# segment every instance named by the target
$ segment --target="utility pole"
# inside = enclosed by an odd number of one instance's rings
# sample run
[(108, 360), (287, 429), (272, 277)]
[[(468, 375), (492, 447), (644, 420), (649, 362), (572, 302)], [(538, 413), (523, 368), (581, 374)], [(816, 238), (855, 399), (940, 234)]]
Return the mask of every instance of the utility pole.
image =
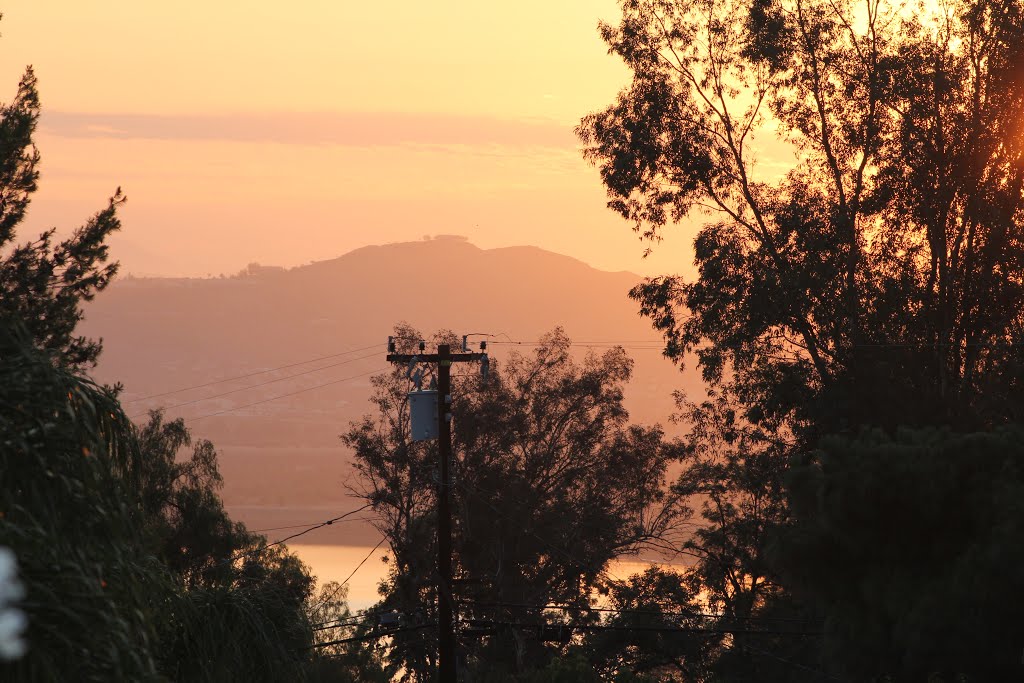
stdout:
[(485, 360), (487, 353), (464, 353), (452, 354), (448, 344), (438, 344), (437, 354), (395, 354), (393, 340), (389, 338), (387, 361), (409, 363), (411, 368), (414, 363), (437, 363), (437, 403), (439, 466), (439, 480), (437, 484), (438, 523), (437, 536), (437, 581), (438, 647), (439, 683), (456, 683), (456, 647), (454, 625), (454, 596), (452, 590), (452, 528), (450, 498), (452, 450), (451, 433), (451, 363)]
[(451, 394), (451, 380), (450, 373), (452, 360), (449, 345), (441, 344), (438, 348), (438, 401), (440, 473), (437, 492), (438, 502), (437, 562), (438, 580), (437, 592), (438, 596), (439, 683), (456, 683), (456, 652), (454, 628), (454, 597), (452, 593), (452, 528), (450, 504), (450, 466), (452, 455), (450, 412)]

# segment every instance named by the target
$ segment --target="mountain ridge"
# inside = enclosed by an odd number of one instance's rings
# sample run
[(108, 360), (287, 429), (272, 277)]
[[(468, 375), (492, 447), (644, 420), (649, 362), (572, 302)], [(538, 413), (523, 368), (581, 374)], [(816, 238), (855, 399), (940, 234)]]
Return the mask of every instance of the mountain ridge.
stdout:
[[(217, 278), (129, 278), (118, 280), (86, 307), (81, 333), (104, 339), (104, 351), (94, 375), (102, 382), (122, 382), (129, 415), (142, 419), (148, 409), (166, 408), (168, 417), (184, 417), (197, 437), (211, 438), (220, 451), (226, 504), (245, 510), (244, 520), (256, 526), (276, 526), (309, 516), (313, 508), (348, 506), (345, 484), (352, 481), (348, 455), (337, 438), (349, 422), (370, 412), (371, 374), (385, 370), (386, 340), (396, 322), (407, 321), (428, 337), (439, 329), (497, 335), (489, 350), (498, 365), (510, 352), (531, 353), (531, 344), (558, 325), (578, 342), (624, 342), (635, 361), (634, 379), (626, 389), (626, 404), (636, 422), (669, 424), (673, 389), (700, 387), (661, 355), (662, 341), (626, 294), (641, 277), (631, 273), (602, 271), (571, 257), (530, 246), (482, 249), (463, 239), (445, 238), (362, 247), (337, 257), (287, 269), (253, 265), (237, 276)], [(259, 375), (226, 382), (228, 378), (254, 373)], [(580, 347), (578, 355), (603, 349)], [(526, 342), (510, 348), (508, 340)], [(174, 391), (150, 400), (144, 397)]]

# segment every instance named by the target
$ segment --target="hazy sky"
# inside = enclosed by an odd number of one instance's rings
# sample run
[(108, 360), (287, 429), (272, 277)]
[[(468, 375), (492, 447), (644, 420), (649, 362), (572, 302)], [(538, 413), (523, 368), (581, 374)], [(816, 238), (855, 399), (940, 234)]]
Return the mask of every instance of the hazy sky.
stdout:
[(629, 78), (626, 69), (606, 51), (595, 29), (599, 19), (618, 21), (615, 0), (525, 0), (499, 4), (469, 0), (354, 2), (343, 0), (211, 0), (156, 3), (139, 0), (7, 0), (0, 29), (0, 94), (9, 101), (25, 64), (36, 66), (44, 112), (37, 142), (43, 156), (42, 179), (23, 238), (52, 225), (67, 229), (84, 221), (120, 184), (128, 195), (123, 233), (113, 240), (114, 256), (136, 274), (233, 273), (252, 261), (287, 266), (333, 257), (363, 245), (414, 239), (437, 233), (464, 234), (481, 247), (530, 244), (574, 256), (603, 269), (656, 273), (683, 269), (690, 236), (678, 229), (644, 262), (643, 247), (627, 224), (608, 210), (596, 170), (582, 162), (571, 130), (582, 115), (607, 105)]

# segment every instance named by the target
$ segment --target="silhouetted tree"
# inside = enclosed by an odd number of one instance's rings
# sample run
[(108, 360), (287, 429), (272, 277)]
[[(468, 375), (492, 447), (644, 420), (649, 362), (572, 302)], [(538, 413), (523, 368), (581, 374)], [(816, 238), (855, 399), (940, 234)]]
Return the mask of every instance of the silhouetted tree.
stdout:
[(0, 546), (10, 547), (17, 555), (27, 596), (22, 606), (28, 617), (27, 652), (22, 659), (0, 665), (0, 679), (14, 681), (58, 681), (160, 680), (154, 644), (163, 601), (173, 591), (170, 577), (147, 551), (146, 537), (129, 489), (120, 475), (136, 466), (131, 426), (110, 391), (52, 362), (51, 357), (34, 348), (32, 336), (20, 326), (0, 325)]
[(711, 655), (722, 638), (682, 630), (714, 627), (714, 622), (703, 617), (704, 609), (691, 582), (682, 574), (653, 567), (623, 582), (610, 582), (606, 588), (609, 608), (616, 610), (602, 624), (610, 629), (589, 633), (583, 645), (606, 678), (625, 673), (644, 674), (657, 681), (700, 681), (707, 672)]
[(17, 95), (10, 104), (0, 106), (0, 320), (19, 320), (28, 327), (39, 347), (59, 352), (60, 361), (75, 367), (93, 366), (100, 351), (100, 342), (75, 335), (75, 327), (82, 317), (81, 302), (89, 300), (108, 285), (117, 271), (117, 263), (108, 263), (107, 237), (121, 227), (116, 210), (126, 199), (118, 188), (106, 207), (66, 239), (56, 240), (56, 229), (47, 230), (34, 240), (15, 243), (17, 228), (24, 218), (38, 181), (40, 156), (33, 142), (40, 111), (36, 77), (30, 66), (19, 84)]
[(29, 619), (27, 655), (1, 668), (3, 680), (159, 681), (301, 680), (310, 657), (311, 632), (307, 614), (314, 578), (295, 556), (229, 519), (217, 494), (221, 481), (212, 444), (199, 441), (190, 458), (181, 460), (179, 451), (191, 444), (183, 421), (165, 422), (157, 411), (143, 428), (130, 423), (111, 388), (98, 386), (83, 374), (101, 352), (99, 343), (74, 334), (83, 303), (109, 284), (118, 266), (108, 263), (107, 237), (120, 226), (116, 211), (124, 199), (119, 189), (107, 207), (65, 241), (54, 241), (54, 229), (27, 243), (13, 244), (37, 183), (39, 155), (31, 141), (40, 114), (35, 75), (29, 67), (11, 104), (0, 107), (0, 543), (17, 553), (27, 594), (23, 607)]
[[(667, 533), (675, 521), (673, 506), (665, 502), (663, 487), (666, 465), (675, 452), (664, 443), (660, 429), (630, 425), (622, 402), (632, 363), (620, 348), (578, 363), (570, 356), (570, 341), (556, 330), (528, 357), (512, 354), (500, 368), (494, 362), (486, 380), (477, 375), (458, 378), (452, 405), (455, 449), (456, 591), (462, 617), (494, 624), (494, 632), (474, 642), (468, 632), (461, 640), (465, 668), (480, 676), (541, 670), (559, 644), (544, 644), (548, 634), (539, 624), (595, 620), (587, 608), (609, 561)], [(434, 474), (437, 461), (436, 442), (411, 442), (408, 421), (406, 368), (375, 378), (377, 414), (354, 424), (342, 439), (353, 449), (367, 499), (383, 519), (379, 527), (391, 543), (394, 560), (381, 609), (395, 609), (426, 624), (433, 619), (435, 572)], [(431, 629), (395, 636), (393, 654), (417, 680), (430, 678), (433, 662)], [(556, 618), (541, 607), (551, 602), (579, 608)], [(395, 336), (411, 347), (420, 334), (400, 325)]]
[[(634, 74), (611, 107), (586, 117), (578, 128), (587, 158), (598, 165), (613, 207), (647, 239), (657, 241), (669, 224), (704, 215), (694, 241), (696, 273), (647, 279), (630, 293), (666, 339), (666, 354), (681, 362), (695, 358), (710, 389), (710, 398), (682, 404), (690, 425), (684, 474), (675, 488), (701, 508), (705, 523), (685, 546), (700, 557), (693, 575), (724, 610), (814, 612), (794, 604), (782, 584), (835, 609), (828, 566), (809, 563), (806, 584), (778, 578), (765, 557), (765, 542), (790, 519), (781, 483), (791, 455), (806, 452), (830, 433), (856, 434), (864, 426), (945, 425), (968, 432), (1024, 419), (1024, 140), (1024, 6), (1017, 0), (983, 0), (909, 9), (899, 3), (820, 0), (623, 0), (621, 23), (601, 26), (602, 37)], [(850, 551), (865, 554), (902, 538), (896, 528), (850, 516), (848, 525), (867, 524)], [(943, 531), (922, 522), (918, 542), (944, 547)], [(822, 506), (843, 493), (839, 483), (817, 489)], [(879, 576), (863, 599), (884, 602), (885, 582)], [(904, 607), (935, 592), (914, 592), (906, 582)], [(837, 532), (829, 538), (819, 509), (823, 545), (849, 540)], [(916, 485), (927, 489), (935, 472), (920, 468)], [(813, 669), (820, 658), (809, 654), (796, 664)], [(867, 494), (859, 504), (878, 506)]]
[(157, 412), (142, 429), (129, 422), (111, 389), (98, 386), (36, 347), (32, 335), (20, 325), (0, 326), (0, 543), (16, 552), (27, 594), (22, 606), (28, 617), (28, 652), (22, 659), (0, 666), (3, 680), (172, 680), (189, 681), (294, 680), (301, 677), (312, 639), (307, 612), (314, 579), (296, 557), (229, 519), (213, 487), (220, 479), (212, 446), (200, 441), (189, 460), (177, 460), (179, 449), (189, 443), (189, 434), (180, 421), (165, 423)]
[(851, 680), (880, 680), (888, 674), (893, 680), (988, 681), (1022, 680), (1021, 653), (1024, 631), (1015, 597), (1024, 590), (1024, 432), (1018, 426), (986, 433), (954, 434), (945, 429), (902, 430), (893, 438), (875, 430), (855, 438), (833, 437), (825, 440), (816, 456), (789, 472), (794, 523), (773, 549), (793, 591), (817, 598), (825, 611), (825, 643), (828, 659)]
[[(587, 157), (598, 164), (614, 208), (654, 240), (668, 224), (701, 211), (711, 216), (694, 241), (698, 277), (675, 276), (647, 279), (632, 294), (666, 337), (668, 354), (680, 360), (694, 353), (709, 383), (730, 385), (747, 420), (755, 424), (787, 422), (799, 432), (819, 434), (860, 425), (933, 424), (985, 425), (1024, 417), (1020, 344), (1024, 320), (1024, 193), (1024, 79), (1020, 78), (1024, 13), (1018, 0), (955, 3), (911, 13), (887, 2), (833, 2), (829, 0), (709, 0), (697, 4), (658, 0), (628, 0), (619, 26), (602, 25), (602, 36), (633, 72), (633, 80), (610, 108), (585, 118), (579, 128)], [(789, 151), (797, 156), (790, 170), (755, 162), (769, 155), (785, 159)]]
[(161, 666), (178, 681), (263, 680), (297, 677), (307, 659), (312, 638), (307, 610), (313, 594), (314, 580), (306, 566), (282, 546), (268, 546), (266, 537), (247, 531), (244, 525), (230, 519), (217, 492), (222, 484), (214, 446), (206, 439), (196, 442), (188, 458), (181, 455), (191, 444), (191, 434), (181, 419), (166, 422), (159, 411), (151, 411), (148, 422), (133, 431), (138, 451), (137, 466), (126, 475), (137, 498), (154, 556), (173, 577), (177, 588), (172, 617), (160, 622)]

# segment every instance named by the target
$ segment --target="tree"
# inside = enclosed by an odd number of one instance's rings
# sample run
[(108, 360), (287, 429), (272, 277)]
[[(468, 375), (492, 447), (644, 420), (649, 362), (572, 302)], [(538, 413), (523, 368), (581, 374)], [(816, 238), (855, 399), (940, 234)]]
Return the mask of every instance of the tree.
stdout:
[[(749, 619), (779, 590), (764, 552), (767, 539), (776, 526), (785, 521), (787, 513), (781, 475), (791, 444), (759, 429), (747, 429), (735, 420), (735, 410), (727, 395), (717, 395), (698, 405), (689, 405), (682, 418), (691, 426), (682, 460), (683, 468), (672, 489), (684, 500), (698, 502), (701, 525), (695, 524), (691, 536), (682, 543), (682, 551), (697, 561), (688, 574), (704, 595), (710, 609), (729, 618)], [(698, 509), (688, 508), (685, 512), (687, 520), (697, 516)]]
[[(790, 603), (803, 579), (781, 578), (765, 553), (765, 543), (791, 521), (781, 483), (792, 456), (808, 452), (828, 433), (856, 434), (867, 425), (894, 433), (900, 425), (948, 425), (960, 431), (983, 430), (1024, 418), (1024, 355), (1024, 141), (1019, 124), (1024, 113), (1024, 7), (1016, 0), (982, 0), (933, 6), (839, 0), (623, 0), (621, 23), (600, 26), (605, 41), (633, 72), (632, 82), (607, 109), (585, 117), (578, 128), (587, 158), (598, 165), (613, 208), (654, 242), (671, 223), (704, 215), (694, 240), (696, 275), (650, 278), (630, 293), (666, 339), (666, 354), (681, 362), (695, 358), (711, 391), (708, 399), (682, 405), (691, 425), (684, 473), (675, 489), (702, 508), (706, 523), (685, 546), (700, 556), (694, 574), (727, 611), (744, 604), (757, 615)], [(863, 554), (889, 542), (894, 529), (878, 524), (858, 536)], [(809, 604), (789, 606), (810, 615), (833, 594), (797, 591)], [(818, 573), (806, 586), (823, 586), (835, 578), (820, 564), (809, 564)], [(825, 502), (842, 489), (830, 486), (817, 489)], [(933, 528), (924, 541), (942, 545), (941, 531)], [(922, 487), (934, 472), (920, 469)], [(814, 655), (800, 665), (816, 667)]]
[(145, 534), (121, 474), (135, 467), (132, 428), (112, 393), (54, 363), (49, 355), (36, 350), (32, 336), (21, 326), (0, 325), (0, 532), (0, 546), (10, 547), (17, 555), (26, 592), (23, 608), (28, 617), (27, 652), (23, 658), (0, 666), (0, 676), (6, 680), (159, 681), (156, 647), (157, 616), (173, 587), (167, 574), (146, 550)]
[(249, 532), (244, 525), (230, 519), (217, 492), (222, 484), (215, 447), (207, 440), (196, 441), (188, 458), (181, 455), (193, 442), (183, 420), (165, 421), (161, 412), (151, 411), (147, 422), (133, 431), (139, 454), (136, 467), (125, 473), (141, 513), (153, 555), (174, 580), (175, 588), (170, 615), (160, 621), (161, 668), (176, 680), (204, 681), (296, 678), (305, 664), (312, 635), (307, 612), (315, 581), (308, 568), (282, 546), (269, 544), (264, 536)]
[(626, 582), (611, 582), (605, 587), (616, 610), (605, 623), (617, 628), (664, 626), (689, 629), (683, 633), (639, 631), (599, 632), (588, 638), (589, 647), (604, 670), (642, 672), (663, 681), (715, 680), (720, 681), (744, 680), (799, 681), (820, 679), (814, 671), (820, 667), (819, 642), (811, 635), (820, 629), (821, 616), (808, 601), (794, 600), (769, 554), (769, 542), (789, 520), (783, 478), (792, 442), (736, 419), (735, 400), (725, 392), (714, 392), (700, 404), (676, 397), (684, 411), (674, 418), (690, 426), (679, 455), (681, 470), (669, 492), (680, 501), (677, 510), (679, 523), (689, 530), (685, 538), (665, 539), (690, 565), (678, 573), (653, 569)]
[(61, 361), (75, 367), (85, 368), (94, 365), (101, 349), (101, 342), (74, 335), (74, 329), (82, 317), (81, 302), (90, 300), (110, 283), (117, 271), (118, 263), (108, 263), (107, 237), (121, 227), (116, 211), (126, 200), (119, 187), (106, 207), (65, 240), (55, 240), (56, 229), (49, 229), (33, 240), (15, 245), (17, 229), (24, 218), (38, 181), (40, 156), (32, 141), (40, 111), (36, 77), (30, 66), (20, 81), (16, 98), (9, 104), (0, 106), (0, 320), (20, 320), (30, 330), (38, 347), (58, 352)]
[[(567, 635), (574, 620), (592, 621), (591, 596), (610, 559), (634, 551), (671, 529), (676, 518), (662, 488), (667, 463), (674, 453), (658, 429), (631, 425), (622, 404), (623, 388), (631, 373), (631, 362), (620, 348), (578, 363), (570, 356), (571, 341), (559, 330), (545, 337), (531, 357), (514, 354), (500, 367), (493, 362), (488, 377), (459, 378), (452, 405), (456, 461), (454, 486), (456, 591), (462, 617), (488, 625), (485, 633), (466, 633), (462, 639), (464, 666), (480, 676), (518, 675), (542, 667), (559, 646), (547, 643), (543, 624), (556, 623), (543, 606), (550, 603), (576, 607), (562, 625)], [(433, 475), (437, 458), (436, 443), (411, 441), (407, 413), (405, 368), (374, 378), (378, 415), (354, 424), (342, 439), (353, 449), (365, 496), (383, 519), (379, 527), (391, 544), (394, 561), (380, 609), (394, 609), (423, 624), (433, 617), (435, 573)], [(428, 679), (433, 666), (430, 629), (395, 637), (393, 655), (418, 679)], [(419, 333), (401, 325), (394, 336), (411, 351)]]
[(609, 596), (609, 608), (615, 610), (603, 624), (609, 630), (599, 630), (587, 635), (584, 646), (601, 671), (609, 678), (618, 674), (642, 674), (659, 681), (688, 681), (701, 680), (707, 671), (711, 655), (721, 638), (673, 629), (702, 629), (714, 624), (704, 618), (698, 595), (692, 589), (693, 585), (684, 575), (654, 567), (623, 582), (610, 582), (605, 589)]
[(774, 551), (790, 586), (819, 603), (825, 612), (825, 649), (837, 672), (855, 680), (975, 680), (1019, 680), (1023, 672), (1021, 653), (1024, 631), (1014, 596), (1024, 589), (1024, 432), (1019, 427), (958, 435), (947, 429), (902, 430), (892, 438), (875, 429), (853, 438), (833, 437), (823, 441), (819, 454), (794, 467), (788, 475), (795, 524), (778, 538)]
[[(151, 533), (159, 545), (156, 552), (162, 563), (188, 587), (208, 586), (231, 580), (236, 567), (225, 561), (243, 550), (265, 544), (265, 539), (249, 533), (243, 525), (230, 519), (217, 492), (224, 483), (219, 471), (216, 448), (209, 440), (199, 440), (193, 445), (190, 431), (182, 418), (166, 422), (161, 410), (149, 412), (149, 419), (136, 429), (136, 438), (142, 455), (140, 469), (129, 473)], [(192, 445), (190, 457), (181, 456)]]
[(348, 587), (333, 581), (323, 585), (310, 611), (310, 619), (315, 629), (316, 653), (310, 667), (310, 681), (320, 681), (336, 683), (390, 683), (395, 677), (398, 668), (384, 661), (385, 649), (373, 638), (377, 633), (377, 615), (372, 612), (353, 615), (346, 602)]
[(222, 484), (212, 443), (200, 441), (186, 460), (178, 453), (192, 442), (183, 421), (165, 422), (157, 411), (142, 428), (130, 423), (117, 399), (117, 390), (96, 385), (83, 374), (99, 355), (100, 343), (74, 334), (83, 303), (110, 284), (118, 265), (108, 263), (107, 236), (119, 228), (117, 209), (124, 200), (119, 189), (107, 207), (66, 240), (55, 242), (53, 229), (28, 243), (12, 244), (38, 181), (39, 155), (31, 141), (40, 114), (35, 75), (29, 67), (12, 104), (0, 107), (0, 546), (10, 546), (20, 558), (27, 591), (24, 606), (29, 622), (27, 655), (3, 668), (4, 680), (163, 681), (280, 680), (302, 678), (312, 637), (306, 612), (315, 579), (295, 556), (229, 519), (215, 490)]
[(314, 579), (296, 557), (229, 519), (211, 484), (220, 481), (214, 450), (208, 442), (198, 442), (190, 460), (177, 460), (179, 448), (189, 444), (189, 434), (180, 421), (164, 423), (159, 412), (141, 429), (129, 421), (111, 389), (98, 386), (36, 347), (34, 337), (21, 325), (0, 326), (0, 544), (16, 551), (25, 585), (28, 651), (23, 658), (0, 666), (3, 680), (164, 680), (201, 681), (294, 679), (302, 676), (312, 638), (306, 613)]
[[(588, 158), (598, 164), (613, 207), (648, 237), (656, 240), (668, 223), (702, 210), (712, 217), (695, 236), (696, 280), (675, 276), (648, 279), (632, 291), (642, 309), (667, 336), (667, 353), (678, 359), (694, 353), (709, 383), (731, 385), (745, 418), (756, 425), (784, 422), (808, 437), (861, 425), (953, 423), (969, 427), (1020, 418), (1022, 295), (1024, 268), (1024, 139), (1018, 127), (1024, 110), (1024, 82), (1019, 77), (1024, 16), (1018, 0), (965, 2), (912, 12), (880, 0), (857, 3), (826, 0), (705, 0), (696, 4), (659, 0), (627, 0), (620, 26), (601, 25), (603, 38), (633, 72), (633, 81), (607, 110), (585, 117), (578, 129)], [(758, 146), (780, 156), (793, 151), (797, 163), (780, 175), (776, 165), (757, 165)]]

